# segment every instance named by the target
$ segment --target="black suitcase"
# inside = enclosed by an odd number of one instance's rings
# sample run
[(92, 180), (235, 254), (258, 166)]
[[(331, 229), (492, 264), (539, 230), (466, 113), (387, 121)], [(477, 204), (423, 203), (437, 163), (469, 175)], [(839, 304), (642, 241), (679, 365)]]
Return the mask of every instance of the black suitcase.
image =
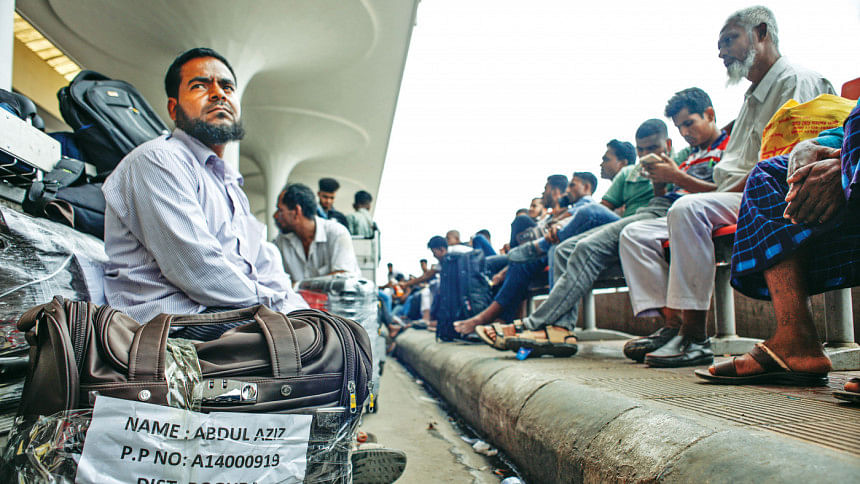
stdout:
[(448, 253), (441, 262), (441, 277), (438, 296), (438, 302), (434, 300), (435, 312), (437, 319), (437, 339), (445, 341), (451, 341), (462, 336), (453, 329), (453, 322), (473, 316), (488, 307), (492, 299), (489, 282), (484, 273), (484, 253), (478, 249), (465, 253)]
[(168, 128), (138, 91), (130, 84), (124, 81), (111, 79), (95, 71), (85, 70), (79, 73), (69, 85), (60, 89), (57, 94), (62, 117), (69, 126), (73, 128), (77, 144), (84, 156), (84, 161), (93, 164), (100, 174), (114, 169), (121, 159), (135, 147), (168, 132)]

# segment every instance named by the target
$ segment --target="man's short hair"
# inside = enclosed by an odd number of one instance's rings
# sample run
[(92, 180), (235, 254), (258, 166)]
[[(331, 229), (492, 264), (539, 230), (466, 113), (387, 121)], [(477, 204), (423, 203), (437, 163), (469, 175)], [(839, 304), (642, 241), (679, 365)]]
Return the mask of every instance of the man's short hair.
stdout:
[(607, 145), (608, 148), (612, 149), (615, 155), (618, 159), (623, 160), (629, 165), (635, 163), (637, 157), (635, 148), (630, 142), (622, 141), (616, 139), (612, 139)]
[(563, 194), (567, 189), (568, 183), (569, 183), (568, 179), (565, 175), (555, 174), (557, 175), (552, 175), (547, 178), (547, 182), (551, 187), (560, 190)]
[(428, 263), (428, 260), (423, 258), (419, 260), (420, 265), (422, 263)]
[(288, 209), (293, 210), (297, 206), (301, 207), (303, 216), (308, 219), (313, 219), (317, 212), (317, 204), (315, 195), (309, 187), (300, 183), (286, 184), (282, 194), (280, 202), (285, 205)]
[(752, 29), (761, 24), (765, 24), (768, 32), (772, 40), (774, 47), (778, 48), (778, 26), (774, 15), (772, 11), (766, 7), (762, 6), (752, 6), (735, 12), (729, 16), (725, 23), (735, 23), (745, 28), (748, 32), (752, 33)]
[(373, 199), (372, 195), (369, 192), (363, 190), (357, 191), (354, 196), (354, 205), (363, 205), (370, 204)]
[(664, 113), (667, 118), (672, 118), (685, 108), (692, 114), (704, 115), (704, 111), (708, 108), (713, 106), (711, 99), (705, 91), (696, 87), (692, 87), (678, 92), (668, 101)]
[(427, 245), (428, 249), (438, 249), (443, 248), (447, 249), (448, 245), (446, 240), (443, 236), (435, 235), (429, 240)]
[(579, 178), (590, 185), (592, 194), (596, 189), (598, 181), (595, 175), (589, 172), (574, 172), (573, 175), (574, 178)]
[(318, 182), (318, 187), (319, 191), (323, 192), (334, 193), (340, 188), (340, 184), (333, 178), (327, 178), (320, 178)]
[(642, 139), (659, 133), (664, 138), (668, 138), (668, 130), (666, 125), (661, 119), (649, 119), (642, 123), (637, 130), (635, 135), (636, 139)]
[(188, 50), (176, 57), (168, 69), (164, 80), (165, 90), (168, 98), (178, 98), (179, 86), (181, 82), (181, 68), (189, 61), (196, 58), (211, 57), (216, 59), (223, 63), (228, 69), (235, 79), (236, 77), (234, 70), (226, 58), (212, 49), (203, 47), (199, 47)]
[(477, 234), (475, 235), (481, 235), (485, 237), (485, 238), (489, 240), (491, 238), (490, 233), (488, 229), (481, 229), (475, 233)]

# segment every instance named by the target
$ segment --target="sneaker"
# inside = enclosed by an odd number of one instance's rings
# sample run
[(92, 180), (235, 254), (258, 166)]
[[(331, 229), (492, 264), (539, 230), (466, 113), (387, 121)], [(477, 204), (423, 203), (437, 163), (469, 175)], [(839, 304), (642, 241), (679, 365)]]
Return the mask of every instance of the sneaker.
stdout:
[(352, 483), (357, 484), (389, 484), (395, 482), (405, 470), (407, 458), (405, 453), (399, 450), (385, 448), (377, 444), (362, 444), (351, 454), (352, 472)]

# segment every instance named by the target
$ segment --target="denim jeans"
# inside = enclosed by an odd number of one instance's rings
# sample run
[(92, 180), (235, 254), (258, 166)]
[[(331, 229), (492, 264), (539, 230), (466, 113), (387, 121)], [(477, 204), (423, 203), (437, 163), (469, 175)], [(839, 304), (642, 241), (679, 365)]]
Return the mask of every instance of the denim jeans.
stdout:
[(472, 247), (483, 251), (486, 257), (495, 256), (496, 252), (492, 247), (489, 241), (482, 235), (475, 235), (472, 239)]
[(518, 245), (516, 238), (520, 233), (528, 229), (537, 225), (534, 219), (533, 219), (527, 215), (518, 215), (511, 224), (511, 235), (509, 244), (512, 249)]
[[(569, 222), (556, 233), (560, 243), (572, 237), (596, 227), (619, 220), (619, 216), (602, 204), (596, 202), (585, 204), (576, 211)], [(546, 243), (547, 247), (544, 247), (545, 238), (539, 243), (544, 250), (549, 251), (550, 283), (551, 288), (554, 284), (554, 247)]]
[(554, 273), (555, 284), (548, 297), (524, 322), (526, 328), (534, 330), (550, 325), (558, 325), (572, 330), (576, 323), (580, 301), (590, 290), (602, 271), (619, 262), (618, 252), (620, 233), (627, 225), (640, 220), (647, 220), (665, 216), (672, 202), (662, 197), (654, 197), (646, 207), (641, 207), (635, 214), (605, 225), (594, 228), (558, 244), (554, 253)]
[(508, 257), (505, 255), (496, 255), (485, 258), (485, 274), (491, 277), (508, 265)]
[(503, 309), (500, 318), (506, 321), (513, 320), (520, 303), (526, 298), (528, 287), (532, 280), (543, 271), (547, 264), (547, 257), (541, 257), (541, 258), (525, 262), (513, 262), (509, 264), (507, 273), (503, 284), (494, 299)]

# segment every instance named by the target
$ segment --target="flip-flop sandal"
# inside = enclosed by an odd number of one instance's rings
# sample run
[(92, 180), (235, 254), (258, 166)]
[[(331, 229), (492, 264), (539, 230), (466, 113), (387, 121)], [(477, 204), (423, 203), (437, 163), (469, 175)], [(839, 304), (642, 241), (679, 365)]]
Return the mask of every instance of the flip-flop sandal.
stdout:
[[(855, 392), (843, 390), (836, 390), (832, 392), (834, 397), (839, 399), (854, 403), (860, 403), (860, 392)], [(860, 383), (860, 378), (854, 377), (848, 380), (851, 382)]]
[(509, 350), (517, 351), (521, 348), (531, 349), (530, 356), (537, 356), (550, 355), (556, 357), (569, 357), (575, 355), (578, 350), (577, 340), (571, 331), (557, 326), (548, 326), (542, 330), (522, 332), (515, 337), (507, 337), (507, 346)]
[(762, 384), (777, 385), (808, 386), (825, 386), (828, 382), (827, 373), (796, 372), (790, 369), (786, 363), (770, 349), (762, 343), (757, 343), (748, 354), (763, 368), (764, 372), (750, 375), (739, 376), (734, 365), (735, 358), (714, 365), (715, 372), (714, 376), (707, 370), (698, 369), (694, 371), (695, 375), (712, 383), (738, 385)]
[[(507, 340), (511, 337), (517, 334), (523, 329), (522, 323), (518, 320), (511, 324), (493, 323), (490, 325), (480, 325), (475, 327), (475, 334), (485, 343), (497, 350), (504, 351), (508, 349)], [(495, 337), (490, 337), (491, 333)]]

